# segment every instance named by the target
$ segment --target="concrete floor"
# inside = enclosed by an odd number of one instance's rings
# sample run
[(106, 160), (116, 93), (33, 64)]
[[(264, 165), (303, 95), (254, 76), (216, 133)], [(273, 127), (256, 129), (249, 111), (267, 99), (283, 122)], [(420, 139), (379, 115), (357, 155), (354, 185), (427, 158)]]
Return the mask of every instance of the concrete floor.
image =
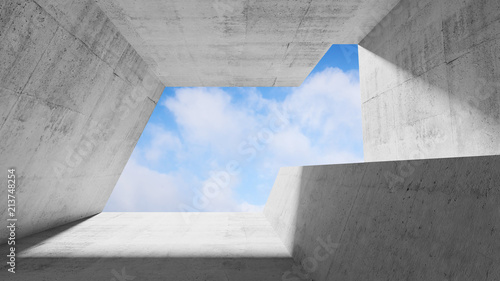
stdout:
[[(0, 280), (41, 280), (109, 280), (113, 278), (121, 280), (112, 273), (123, 277), (122, 269), (127, 276), (134, 276), (141, 280), (279, 280), (284, 273), (292, 270), (293, 262), (291, 256), (263, 214), (257, 213), (102, 213), (90, 218), (56, 228), (21, 239), (18, 246), (17, 274), (8, 273), (5, 266), (0, 270)], [(2, 245), (1, 252), (7, 252), (6, 245)]]
[(256, 213), (115, 213), (110, 212), (99, 214), (74, 225), (61, 227), (25, 238), (22, 243), (30, 246), (21, 250), (20, 258), (46, 257), (156, 257), (290, 257), (289, 253), (263, 214)]

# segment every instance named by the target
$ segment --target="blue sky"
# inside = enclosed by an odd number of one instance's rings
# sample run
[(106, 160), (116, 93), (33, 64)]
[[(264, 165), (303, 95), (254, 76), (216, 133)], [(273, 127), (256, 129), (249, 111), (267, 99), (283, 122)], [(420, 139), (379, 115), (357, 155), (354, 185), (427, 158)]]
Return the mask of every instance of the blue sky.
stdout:
[(333, 45), (300, 87), (212, 88), (166, 88), (163, 93), (114, 190), (104, 210), (125, 212), (157, 211), (260, 211), (266, 202), (280, 166), (291, 166), (359, 162), (363, 162), (363, 152), (357, 45)]

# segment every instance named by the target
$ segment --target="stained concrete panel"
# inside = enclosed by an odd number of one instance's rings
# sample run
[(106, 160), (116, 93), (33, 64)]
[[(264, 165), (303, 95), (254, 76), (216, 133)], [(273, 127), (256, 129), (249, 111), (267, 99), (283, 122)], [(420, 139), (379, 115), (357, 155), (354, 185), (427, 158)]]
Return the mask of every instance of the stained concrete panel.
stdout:
[(398, 0), (387, 0), (379, 1), (365, 0), (353, 1), (349, 0), (335, 1), (312, 0), (290, 1), (261, 1), (193, 0), (163, 1), (159, 0), (133, 1), (98, 0), (99, 4), (125, 37), (161, 78), (163, 83), (167, 86), (299, 86), (332, 44), (357, 44), (397, 4)]
[[(263, 214), (257, 213), (107, 213), (99, 214), (90, 218), (30, 236), (22, 240), (18, 247), (18, 265), (16, 274), (9, 273), (3, 264), (0, 273), (0, 278), (8, 276), (10, 280), (109, 280), (115, 277), (113, 270), (120, 276), (123, 269), (126, 274), (142, 280), (280, 280), (284, 272), (292, 270), (293, 262), (291, 256)], [(0, 250), (6, 252), (6, 245), (1, 245)]]
[[(314, 280), (498, 280), (500, 276), (500, 193), (500, 156), (477, 157), (367, 163), (281, 168), (265, 208), (264, 213), (296, 261), (303, 266), (297, 272)], [(299, 278), (299, 274), (288, 276)]]
[(500, 29), (499, 2), (494, 0), (468, 1), (413, 1), (403, 0), (361, 41), (359, 49), (365, 160), (370, 161), (484, 155), (500, 154), (500, 79), (499, 64)]
[[(148, 119), (155, 106), (164, 87), (147, 65), (120, 34), (108, 18), (93, 1), (3, 1), (0, 11), (0, 86), (0, 147), (1, 169), (16, 168), (17, 177), (17, 238), (21, 237), (98, 213), (102, 210)], [(1, 205), (0, 211), (3, 221), (7, 218), (7, 205)], [(4, 241), (8, 235), (6, 229), (1, 229), (0, 240)], [(7, 190), (3, 189), (0, 194), (6, 198)]]

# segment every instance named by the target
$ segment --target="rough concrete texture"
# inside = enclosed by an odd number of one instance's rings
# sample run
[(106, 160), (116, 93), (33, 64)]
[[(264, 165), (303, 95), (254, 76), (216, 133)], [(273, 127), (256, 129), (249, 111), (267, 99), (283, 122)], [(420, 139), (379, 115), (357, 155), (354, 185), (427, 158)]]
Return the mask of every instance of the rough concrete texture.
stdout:
[(421, 0), (417, 1), (403, 0), (360, 42), (359, 52), (365, 161), (449, 157), (500, 154), (500, 2), (496, 0)]
[(298, 272), (315, 280), (480, 280), (490, 281), (500, 280), (500, 170), (500, 155), (478, 157), (386, 162), (282, 168), (279, 173), (264, 211), (266, 216), (297, 262), (304, 267)]
[(299, 86), (332, 44), (357, 44), (400, 0), (344, 0), (336, 1), (314, 0), (285, 1), (275, 0), (268, 1), (244, 0), (235, 1), (225, 0), (179, 0), (173, 1), (151, 0), (142, 1), (128, 0), (98, 0), (99, 4), (122, 33), (142, 57), (157, 71), (158, 75), (166, 86)]
[[(18, 247), (18, 270), (15, 275), (7, 272), (7, 266), (1, 265), (0, 278), (7, 277), (11, 280), (110, 280), (114, 278), (113, 269), (121, 276), (122, 270), (129, 276), (135, 276), (137, 280), (249, 280), (281, 280), (281, 275), (293, 267), (293, 260), (267, 220), (262, 213), (193, 213), (188, 215), (181, 213), (102, 213), (93, 217), (33, 235), (22, 240)], [(7, 252), (5, 244), (0, 249), (2, 253)]]
[[(493, 0), (439, 0), (403, 1), (392, 9), (398, 0), (370, 1), (167, 1), (99, 0), (100, 8), (95, 0), (3, 0), (0, 15), (0, 169), (17, 168), (17, 229), (18, 247), (17, 275), (9, 274), (2, 264), (0, 280), (129, 280), (131, 276), (146, 280), (423, 280), (500, 280), (500, 156), (286, 168), (281, 170), (263, 214), (100, 214), (84, 221), (72, 222), (101, 212), (162, 91), (160, 79), (170, 86), (285, 86), (300, 84), (332, 43), (360, 43), (360, 57), (366, 160), (499, 154), (500, 134), (499, 60), (500, 2)], [(0, 229), (0, 252), (7, 253), (6, 227)], [(6, 221), (6, 205), (0, 205), (1, 220)], [(0, 190), (0, 197), (6, 198), (6, 189)], [(30, 237), (26, 235), (53, 228)], [(302, 268), (293, 265), (294, 259)]]
[[(163, 89), (163, 85), (93, 1), (8, 0), (1, 2), (0, 21), (0, 169), (6, 176), (7, 168), (16, 168), (17, 180), (17, 238), (101, 212), (149, 117)], [(7, 204), (0, 204), (1, 221), (7, 219)], [(3, 226), (0, 231), (0, 241), (6, 241), (7, 229)], [(7, 199), (7, 188), (0, 190), (0, 197)]]

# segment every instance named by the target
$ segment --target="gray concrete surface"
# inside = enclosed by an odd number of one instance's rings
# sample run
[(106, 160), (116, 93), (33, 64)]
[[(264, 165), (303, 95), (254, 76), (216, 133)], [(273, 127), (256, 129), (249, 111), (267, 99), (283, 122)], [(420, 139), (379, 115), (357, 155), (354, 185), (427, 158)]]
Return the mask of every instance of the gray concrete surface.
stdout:
[(290, 254), (282, 244), (272, 227), (262, 213), (162, 213), (154, 213), (150, 212), (138, 213), (129, 212), (125, 213), (104, 212), (94, 216), (74, 226), (62, 231), (55, 236), (53, 231), (47, 231), (22, 240), (21, 245), (29, 243), (30, 248), (21, 248), (19, 254), (20, 258), (63, 257), (71, 258), (76, 257), (194, 257), (279, 257), (290, 258)]
[(496, 0), (421, 0), (417, 1), (403, 0), (360, 43), (359, 52), (365, 161), (449, 157), (500, 154), (500, 2)]
[[(385, 162), (282, 168), (274, 185), (264, 213), (296, 261), (304, 266), (297, 272), (314, 280), (480, 280), (490, 281), (500, 280), (500, 170), (500, 156)], [(299, 275), (288, 275), (290, 281)]]
[(130, 0), (98, 0), (99, 4), (124, 36), (157, 73), (165, 86), (299, 86), (332, 44), (356, 44), (397, 4), (398, 0), (346, 0), (336, 1), (314, 0), (285, 1), (275, 0), (262, 1), (202, 0), (179, 0), (173, 1), (151, 0), (140, 1)]
[[(3, 264), (0, 280), (122, 280), (125, 275), (147, 280), (439, 280), (500, 280), (500, 156), (286, 168), (281, 170), (263, 214), (101, 214), (82, 221), (78, 220), (101, 212), (165, 85), (173, 86), (298, 86), (333, 43), (359, 43), (366, 160), (401, 159), (500, 154), (500, 56), (500, 3), (494, 0), (419, 0), (398, 0), (314, 1), (227, 1), (3, 0), (0, 5), (0, 171), (16, 167), (18, 260), (16, 276), (9, 274)], [(7, 228), (0, 228), (1, 253), (7, 252)], [(6, 205), (0, 205), (2, 222), (7, 218)], [(6, 198), (7, 190), (1, 189), (0, 197)]]
[[(18, 238), (101, 212), (148, 119), (164, 87), (146, 64), (120, 34), (106, 16), (93, 1), (59, 1), (37, 0), (19, 1), (9, 0), (0, 2), (0, 168), (3, 187), (7, 182), (7, 168), (16, 168), (17, 180), (17, 232)], [(3, 222), (7, 217), (7, 204), (0, 204), (0, 218)], [(0, 241), (4, 243), (8, 230), (3, 226), (0, 230)], [(1, 188), (0, 197), (7, 200), (7, 188)]]
[[(283, 273), (292, 268), (293, 262), (291, 256), (263, 214), (259, 213), (193, 213), (187, 217), (181, 213), (102, 213), (87, 219), (27, 237), (20, 242), (18, 248), (18, 270), (15, 275), (8, 273), (4, 264), (0, 271), (0, 277), (11, 277), (7, 280), (109, 280), (114, 277), (113, 270), (120, 274), (124, 271), (127, 276), (135, 276), (135, 280), (261, 280), (280, 280)], [(0, 249), (3, 254), (7, 250), (3, 244)]]

